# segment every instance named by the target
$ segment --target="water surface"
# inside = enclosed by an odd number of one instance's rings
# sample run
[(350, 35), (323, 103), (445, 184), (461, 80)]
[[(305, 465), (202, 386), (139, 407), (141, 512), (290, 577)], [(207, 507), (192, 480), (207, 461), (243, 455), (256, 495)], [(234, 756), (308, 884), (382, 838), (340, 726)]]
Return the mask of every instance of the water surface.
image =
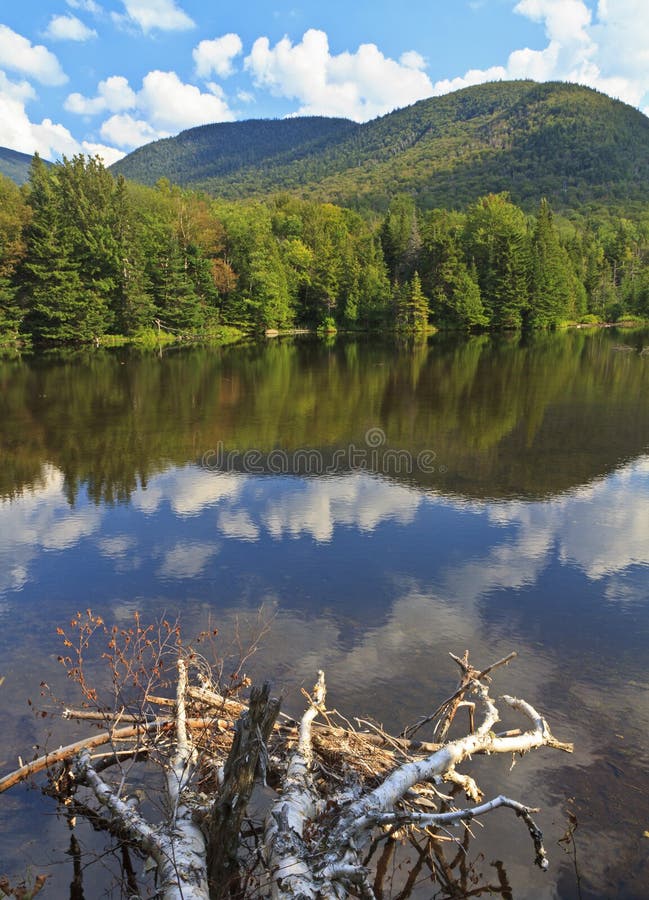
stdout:
[[(483, 665), (516, 649), (521, 659), (498, 677), (497, 691), (521, 694), (544, 711), (557, 735), (576, 744), (574, 758), (544, 750), (509, 770), (510, 760), (481, 761), (480, 780), (488, 793), (503, 792), (544, 809), (539, 817), (552, 859), (547, 875), (533, 870), (527, 838), (505, 813), (496, 815), (470, 852), (492, 883), (495, 859), (503, 861), (515, 897), (649, 896), (649, 750), (649, 354), (649, 334), (578, 331), (529, 339), (436, 340), (413, 346), (340, 339), (329, 345), (306, 339), (219, 350), (185, 349), (154, 355), (96, 353), (0, 363), (0, 571), (2, 770), (10, 769), (51, 731), (50, 746), (63, 739), (59, 723), (38, 720), (27, 705), (44, 679), (62, 698), (74, 696), (55, 657), (62, 651), (55, 627), (88, 606), (109, 621), (128, 622), (136, 609), (147, 621), (179, 615), (188, 638), (212, 622), (228, 636), (237, 625), (244, 638), (258, 630), (258, 609), (272, 624), (248, 667), (253, 675), (270, 675), (293, 711), (299, 710), (299, 686), (312, 684), (317, 668), (326, 669), (331, 703), (346, 714), (370, 714), (395, 730), (431, 710), (452, 689), (456, 677), (446, 653), (469, 650)], [(71, 877), (66, 828), (38, 792), (19, 789), (3, 796), (0, 818), (0, 870), (51, 872), (50, 896), (64, 896)], [(556, 842), (566, 830), (568, 809), (577, 816), (577, 881), (574, 862)], [(432, 888), (422, 883), (420, 896), (433, 896)]]

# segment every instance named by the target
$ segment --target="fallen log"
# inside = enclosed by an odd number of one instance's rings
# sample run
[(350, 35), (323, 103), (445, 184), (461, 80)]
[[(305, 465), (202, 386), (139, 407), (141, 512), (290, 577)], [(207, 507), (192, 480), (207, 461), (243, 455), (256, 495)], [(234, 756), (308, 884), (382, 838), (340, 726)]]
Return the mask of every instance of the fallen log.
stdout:
[[(179, 652), (174, 698), (160, 697), (146, 690), (137, 710), (65, 709), (67, 720), (106, 722), (108, 728), (38, 758), (0, 779), (0, 792), (46, 770), (53, 773), (48, 790), (94, 822), (154, 863), (159, 894), (166, 900), (217, 900), (271, 895), (274, 899), (332, 900), (349, 896), (384, 896), (392, 844), (435, 844), (428, 861), (443, 858), (442, 842), (461, 843), (460, 838), (449, 838), (448, 827), (457, 825), (465, 835), (470, 822), (506, 807), (524, 822), (532, 842), (535, 862), (542, 870), (549, 866), (541, 832), (535, 818), (538, 811), (502, 793), (485, 801), (475, 778), (459, 769), (477, 754), (522, 754), (545, 747), (571, 752), (573, 746), (555, 739), (544, 717), (524, 699), (505, 696), (496, 701), (490, 694), (491, 673), (512, 660), (513, 654), (481, 670), (470, 665), (467, 654), (454, 658), (462, 670), (458, 689), (432, 713), (395, 736), (360, 718), (358, 730), (325, 708), (326, 686), (322, 672), (299, 722), (281, 713), (267, 686), (252, 693), (250, 702), (224, 694), (206, 675), (204, 661), (196, 674), (199, 684), (191, 684), (192, 654)], [(123, 768), (124, 757), (141, 760), (138, 765), (159, 766), (165, 813), (158, 821), (148, 822), (130, 797), (134, 772)], [(500, 702), (522, 718), (522, 727), (496, 732)], [(455, 736), (458, 710), (469, 707), (469, 731)], [(417, 741), (412, 736), (428, 723), (433, 729), (433, 741)], [(401, 892), (401, 896), (423, 864), (423, 849)], [(93, 759), (93, 751), (109, 743), (113, 752)], [(256, 819), (247, 810), (256, 790)], [(461, 803), (455, 798), (461, 790), (469, 802)], [(444, 863), (444, 880), (453, 868)], [(156, 705), (166, 712), (155, 716)]]

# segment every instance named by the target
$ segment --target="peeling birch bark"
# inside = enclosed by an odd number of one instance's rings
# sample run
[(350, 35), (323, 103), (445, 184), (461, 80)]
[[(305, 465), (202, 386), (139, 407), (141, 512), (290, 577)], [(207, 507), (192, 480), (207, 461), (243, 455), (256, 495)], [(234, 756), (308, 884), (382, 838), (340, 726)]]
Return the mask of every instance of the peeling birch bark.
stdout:
[[(522, 728), (495, 733), (500, 711), (489, 691), (490, 672), (510, 662), (513, 654), (481, 671), (470, 665), (467, 654), (454, 658), (462, 672), (459, 688), (432, 714), (394, 738), (372, 723), (356, 719), (365, 730), (355, 732), (347, 721), (325, 710), (326, 685), (321, 671), (300, 722), (279, 715), (279, 701), (271, 700), (268, 685), (252, 694), (249, 706), (236, 697), (224, 697), (207, 678), (203, 660), (199, 687), (190, 685), (186, 659), (178, 658), (175, 699), (144, 694), (141, 709), (163, 708), (165, 717), (147, 721), (126, 710), (67, 711), (64, 715), (84, 721), (142, 721), (74, 742), (35, 761), (0, 780), (0, 791), (46, 768), (58, 765), (49, 792), (76, 802), (78, 814), (122, 837), (156, 864), (158, 895), (164, 900), (221, 900), (234, 894), (242, 900), (270, 895), (275, 900), (340, 900), (351, 895), (369, 899), (386, 894), (387, 863), (398, 840), (428, 842), (423, 849), (444, 866), (442, 843), (436, 842), (436, 828), (449, 840), (447, 828), (467, 824), (500, 808), (511, 809), (527, 827), (539, 868), (548, 867), (541, 831), (532, 815), (538, 811), (503, 794), (486, 801), (474, 778), (459, 769), (477, 754), (523, 754), (545, 746), (571, 753), (573, 746), (555, 739), (544, 717), (528, 701), (506, 695), (498, 700), (522, 717)], [(106, 776), (112, 766), (143, 756), (162, 765), (166, 812), (159, 823), (148, 823), (127, 798), (127, 769)], [(264, 784), (265, 825), (248, 822), (246, 811), (255, 783)], [(456, 712), (470, 708), (469, 732), (449, 740), (451, 726), (457, 734)], [(413, 741), (410, 736), (428, 722), (432, 727), (434, 741)], [(406, 879), (404, 898), (417, 877), (422, 855)], [(87, 786), (91, 799), (74, 800), (75, 783)], [(112, 752), (93, 761), (92, 750), (112, 743)], [(268, 801), (265, 773), (270, 770), (276, 797)], [(452, 797), (460, 788), (471, 805), (464, 806)], [(378, 846), (384, 847), (377, 861), (369, 864)], [(464, 827), (463, 849), (471, 835)]]
[(316, 794), (311, 771), (313, 757), (312, 736), (312, 723), (319, 711), (323, 710), (326, 693), (324, 673), (320, 671), (309, 705), (300, 722), (297, 745), (290, 756), (280, 798), (274, 803), (267, 818), (265, 833), (266, 851), (271, 882), (271, 894), (274, 899), (287, 897), (316, 898), (319, 890), (307, 859), (307, 846), (304, 840), (304, 832), (307, 822), (315, 818), (317, 806)]

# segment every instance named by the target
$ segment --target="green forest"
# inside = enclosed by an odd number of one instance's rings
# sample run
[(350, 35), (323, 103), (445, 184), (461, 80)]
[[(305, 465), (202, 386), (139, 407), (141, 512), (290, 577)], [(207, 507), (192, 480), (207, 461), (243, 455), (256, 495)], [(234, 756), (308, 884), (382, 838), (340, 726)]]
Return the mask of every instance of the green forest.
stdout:
[(508, 191), (513, 201), (530, 213), (545, 196), (557, 212), (579, 212), (591, 205), (624, 212), (649, 202), (649, 119), (637, 109), (585, 86), (557, 82), (505, 81), (478, 85), (421, 101), (360, 125), (344, 120), (313, 117), (210, 124), (139, 148), (112, 166), (113, 173), (152, 186), (163, 176), (175, 183), (227, 199), (263, 198), (283, 190), (306, 199), (332, 202), (366, 213), (385, 213), (391, 200), (400, 194), (411, 195), (420, 209), (429, 210), (438, 207), (462, 210), (482, 194)]
[[(643, 333), (625, 338), (635, 352), (612, 352), (616, 340), (607, 330), (569, 329), (554, 333), (538, 331), (526, 336), (477, 334), (461, 340), (439, 333), (426, 342), (386, 342), (345, 336), (329, 345), (326, 341), (262, 341), (217, 352), (201, 344), (166, 356), (162, 366), (156, 354), (88, 350), (44, 358), (0, 359), (0, 455), (0, 498), (11, 499), (42, 486), (49, 465), (64, 473), (66, 498), (73, 504), (83, 490), (95, 504), (127, 501), (135, 490), (169, 467), (198, 463), (206, 449), (220, 446), (240, 461), (239, 448), (256, 447), (262, 467), (279, 446), (291, 455), (301, 448), (319, 449), (327, 466), (337, 447), (363, 446), (368, 423), (380, 422), (388, 438), (375, 457), (377, 470), (405, 483), (467, 498), (550, 498), (598, 478), (645, 452), (649, 421), (649, 369), (641, 355)], [(415, 453), (434, 446), (438, 463), (449, 465), (449, 472), (394, 471), (381, 461), (381, 453), (406, 446)], [(577, 425), (558, 441), (556, 424), (564, 417)]]
[(50, 166), (35, 156), (28, 181), (22, 188), (0, 175), (0, 332), (7, 339), (51, 343), (102, 342), (108, 335), (134, 335), (155, 327), (171, 334), (198, 335), (228, 327), (246, 331), (300, 328), (425, 331), (432, 327), (461, 330), (551, 328), (563, 323), (649, 316), (649, 211), (631, 220), (604, 212), (572, 221), (556, 218), (544, 199), (534, 213), (523, 212), (505, 193), (482, 196), (463, 210), (419, 209), (411, 196), (394, 197), (385, 214), (362, 215), (349, 209), (283, 194), (266, 200), (228, 201), (160, 181), (153, 187), (134, 184), (106, 170), (99, 159), (78, 156)]

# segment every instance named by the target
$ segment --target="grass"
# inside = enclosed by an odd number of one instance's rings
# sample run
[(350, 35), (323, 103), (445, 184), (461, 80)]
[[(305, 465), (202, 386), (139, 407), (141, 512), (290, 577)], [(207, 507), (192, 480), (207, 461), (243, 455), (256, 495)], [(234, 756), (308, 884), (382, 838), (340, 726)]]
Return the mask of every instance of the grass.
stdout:
[(195, 334), (173, 334), (167, 331), (150, 328), (140, 330), (129, 336), (121, 335), (103, 335), (100, 340), (100, 346), (110, 348), (128, 346), (144, 349), (156, 349), (174, 344), (195, 343), (202, 343), (222, 346), (238, 342), (247, 335), (243, 330), (234, 326), (219, 325), (207, 328)]

